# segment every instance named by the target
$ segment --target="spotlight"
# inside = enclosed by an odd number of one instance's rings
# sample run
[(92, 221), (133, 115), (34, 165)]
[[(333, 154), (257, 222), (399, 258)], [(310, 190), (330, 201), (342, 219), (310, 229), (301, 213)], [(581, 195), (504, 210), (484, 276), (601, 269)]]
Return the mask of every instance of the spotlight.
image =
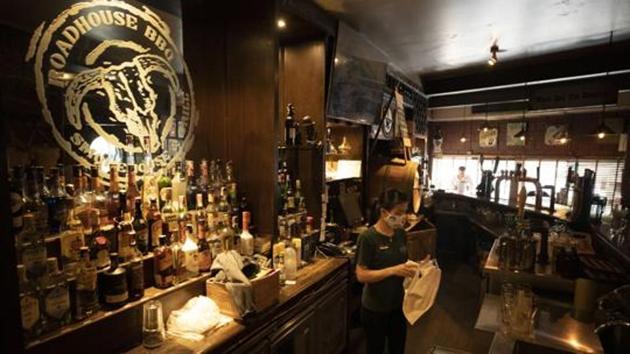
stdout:
[(468, 139), (464, 136), (463, 135), (460, 139), (461, 144), (462, 143), (465, 143), (467, 140)]
[(560, 138), (560, 143), (562, 144), (566, 144), (568, 141), (569, 140), (565, 137), (561, 137), (563, 138)]
[(339, 63), (339, 60), (336, 56), (334, 59), (334, 63), (337, 64)]
[(281, 18), (277, 20), (277, 27), (280, 29), (284, 29), (286, 27), (286, 23), (284, 19)]
[(603, 120), (602, 121), (595, 131), (595, 133), (598, 138), (599, 139), (603, 139), (609, 134), (614, 134), (614, 132), (607, 126)]

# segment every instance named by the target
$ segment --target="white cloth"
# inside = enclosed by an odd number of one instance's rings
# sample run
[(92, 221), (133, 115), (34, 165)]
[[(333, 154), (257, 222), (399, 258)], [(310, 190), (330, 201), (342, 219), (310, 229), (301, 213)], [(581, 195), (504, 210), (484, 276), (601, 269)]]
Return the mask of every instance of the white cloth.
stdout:
[(169, 335), (191, 340), (198, 341), (204, 338), (204, 333), (209, 330), (223, 326), (232, 320), (231, 318), (221, 314), (219, 309), (215, 302), (207, 297), (203, 296), (198, 296), (189, 300), (181, 309), (172, 311), (167, 322), (167, 332)]
[(420, 263), (420, 264), (410, 261), (408, 263), (418, 265), (415, 275), (411, 278), (406, 278), (403, 284), (405, 291), (403, 303), (403, 312), (408, 322), (412, 325), (427, 311), (431, 308), (434, 303), (439, 287), (441, 279), (441, 270), (434, 260), (428, 260)]

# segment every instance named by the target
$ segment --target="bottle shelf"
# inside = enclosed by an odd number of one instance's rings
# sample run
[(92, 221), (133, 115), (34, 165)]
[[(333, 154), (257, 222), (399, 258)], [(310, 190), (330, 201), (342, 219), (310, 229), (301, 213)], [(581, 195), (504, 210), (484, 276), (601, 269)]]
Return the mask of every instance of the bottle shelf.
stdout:
[[(68, 325), (62, 328), (52, 332), (44, 334), (36, 339), (31, 341), (26, 344), (26, 349), (29, 350), (37, 346), (50, 341), (67, 334), (99, 322), (103, 320), (124, 312), (138, 307), (149, 301), (158, 299), (195, 283), (205, 281), (210, 278), (210, 273), (205, 273), (168, 288), (162, 289), (152, 287), (146, 288), (144, 297), (138, 300), (127, 303), (121, 307), (111, 310), (100, 310), (96, 313), (88, 318)], [(144, 257), (152, 258), (153, 255)]]

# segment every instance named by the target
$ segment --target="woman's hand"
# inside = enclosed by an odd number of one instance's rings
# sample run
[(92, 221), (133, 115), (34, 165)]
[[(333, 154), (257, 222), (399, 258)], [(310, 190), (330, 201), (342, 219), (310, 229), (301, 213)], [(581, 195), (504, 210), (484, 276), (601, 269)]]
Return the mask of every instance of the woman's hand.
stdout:
[(404, 277), (413, 277), (415, 274), (418, 265), (403, 263), (400, 264), (389, 268), (391, 272), (391, 275), (395, 276)]

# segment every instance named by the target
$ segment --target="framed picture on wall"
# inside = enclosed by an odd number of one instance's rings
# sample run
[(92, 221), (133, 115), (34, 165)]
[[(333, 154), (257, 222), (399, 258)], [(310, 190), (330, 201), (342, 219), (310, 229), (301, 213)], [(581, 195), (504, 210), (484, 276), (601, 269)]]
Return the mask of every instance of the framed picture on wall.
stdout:
[(509, 146), (524, 146), (525, 144), (525, 140), (522, 140), (517, 137), (513, 137), (523, 129), (523, 123), (521, 122), (517, 122), (515, 123), (507, 123), (506, 128), (506, 145)]
[(497, 145), (498, 137), (498, 129), (494, 128), (490, 128), (492, 129), (487, 129), (486, 131), (482, 130), (479, 131), (479, 146), (483, 148), (489, 148), (494, 147)]
[(554, 146), (558, 145), (562, 145), (566, 143), (568, 138), (568, 128), (566, 124), (560, 124), (556, 125), (551, 125), (547, 126), (544, 139), (545, 145)]

